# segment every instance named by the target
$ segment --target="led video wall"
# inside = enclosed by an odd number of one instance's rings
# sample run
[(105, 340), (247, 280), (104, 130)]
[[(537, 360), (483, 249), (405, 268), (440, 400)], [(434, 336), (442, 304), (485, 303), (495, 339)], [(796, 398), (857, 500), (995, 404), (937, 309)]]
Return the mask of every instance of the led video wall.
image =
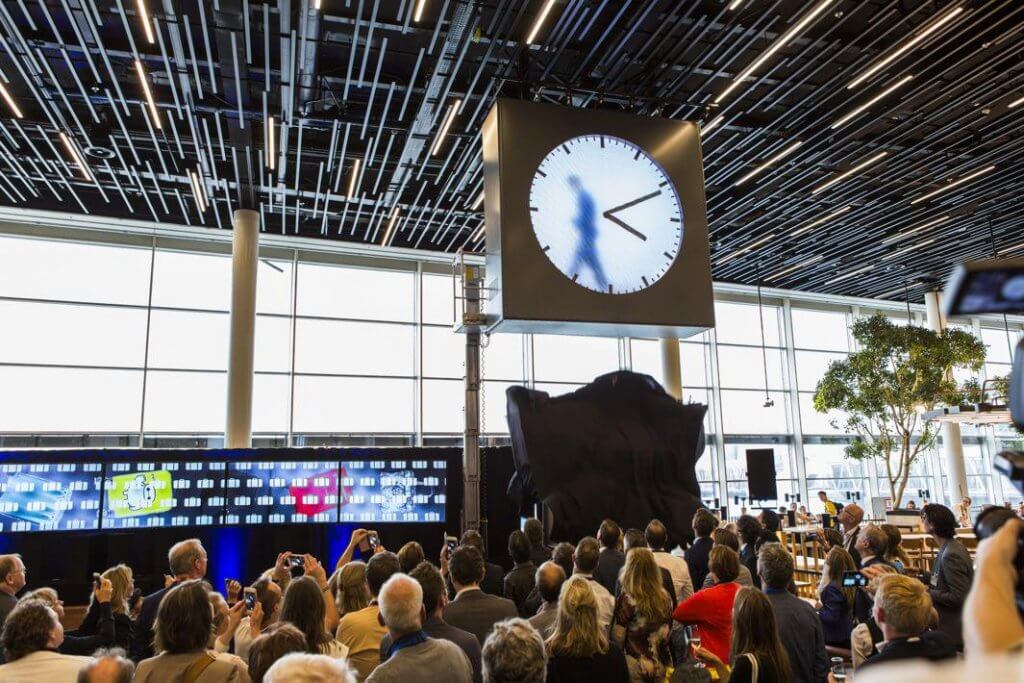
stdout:
[(403, 454), (380, 449), (309, 449), (193, 450), (140, 450), (0, 451), (0, 532), (116, 530), (194, 526), (317, 523), (444, 523), (447, 498), (447, 462), (441, 449), (418, 449), (417, 453)]

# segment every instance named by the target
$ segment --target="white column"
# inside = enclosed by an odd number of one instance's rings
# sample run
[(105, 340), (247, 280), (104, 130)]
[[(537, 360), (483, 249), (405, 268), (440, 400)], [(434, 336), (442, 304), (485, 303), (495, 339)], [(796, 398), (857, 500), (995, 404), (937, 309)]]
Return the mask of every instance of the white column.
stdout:
[(229, 448), (251, 448), (252, 436), (252, 411), (254, 368), (254, 346), (257, 272), (258, 258), (259, 212), (241, 209), (234, 212), (233, 221), (232, 282), (230, 318), (225, 445)]
[(682, 401), (681, 366), (679, 338), (673, 337), (660, 339), (662, 371), (662, 382), (664, 389), (678, 401)]
[[(943, 451), (949, 483), (948, 500), (951, 505), (957, 504), (962, 496), (967, 495), (968, 489), (960, 428), (958, 424), (952, 423), (943, 423), (942, 432)], [(946, 322), (941, 310), (941, 293), (937, 291), (925, 293), (925, 299), (927, 311), (927, 321), (929, 328), (936, 332), (942, 332), (946, 327)]]

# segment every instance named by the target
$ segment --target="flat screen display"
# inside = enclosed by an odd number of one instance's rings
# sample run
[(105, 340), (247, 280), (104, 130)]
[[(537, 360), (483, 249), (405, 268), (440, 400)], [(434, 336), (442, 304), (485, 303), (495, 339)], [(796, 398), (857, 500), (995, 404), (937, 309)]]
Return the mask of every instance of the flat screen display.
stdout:
[(198, 461), (194, 462), (108, 462), (105, 487), (103, 529), (153, 528), (189, 526), (203, 526), (223, 523), (225, 501), (224, 490), (225, 462)]
[(340, 522), (445, 522), (446, 484), (447, 471), (445, 460), (418, 460), (374, 460), (341, 462), (341, 493)]
[(338, 521), (339, 472), (336, 461), (279, 461), (275, 462), (233, 462), (229, 464), (227, 483), (228, 501), (227, 524), (241, 524), (332, 523)]
[(102, 465), (98, 463), (2, 463), (0, 467), (0, 533), (64, 530), (94, 530), (98, 528), (102, 480)]

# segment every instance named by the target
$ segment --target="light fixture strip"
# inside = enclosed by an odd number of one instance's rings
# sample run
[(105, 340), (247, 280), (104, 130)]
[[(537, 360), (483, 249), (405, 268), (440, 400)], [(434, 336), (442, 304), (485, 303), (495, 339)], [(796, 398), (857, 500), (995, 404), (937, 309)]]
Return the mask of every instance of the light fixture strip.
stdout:
[(945, 192), (955, 187), (987, 173), (995, 169), (996, 165), (991, 165), (984, 168), (980, 169), (949, 183), (946, 185), (930, 192), (915, 199), (910, 202), (911, 205), (919, 203)]
[(440, 131), (439, 131), (433, 148), (431, 154), (435, 157), (439, 152), (444, 140), (455, 118), (457, 111), (461, 104), (461, 99), (456, 99), (450, 104)]
[(790, 237), (796, 237), (812, 229), (833, 219), (838, 216), (843, 214), (852, 209), (852, 205), (847, 205), (823, 217), (817, 219), (808, 224), (791, 234)]
[(732, 253), (717, 261), (716, 262), (717, 265), (722, 265), (727, 262), (753, 250), (775, 237), (775, 233), (770, 233), (747, 246)]
[(556, 0), (546, 0), (545, 4), (537, 16), (525, 42), (528, 44), (534, 43), (533, 42), (554, 5)]
[(715, 127), (721, 123), (723, 119), (723, 115), (720, 115), (710, 121), (707, 125), (703, 125), (700, 131), (701, 135), (709, 132)]
[(200, 214), (204, 213), (207, 207), (205, 201), (201, 188), (201, 186), (195, 172), (190, 170), (189, 172), (189, 176), (192, 186), (196, 204)]
[(745, 0), (733, 0), (727, 7), (727, 11), (733, 11), (737, 9), (741, 5), (742, 5)]
[(136, 0), (136, 6), (140, 21), (142, 23), (147, 40), (151, 44), (155, 44), (155, 37), (152, 28), (152, 22), (150, 18), (145, 4), (145, 0)]
[(818, 255), (811, 258), (788, 267), (776, 273), (767, 279), (776, 279), (790, 272), (817, 262), (823, 259), (823, 255)]
[(355, 195), (355, 191), (358, 178), (361, 159), (357, 158), (354, 161), (351, 173), (350, 181), (347, 195), (349, 199), (353, 198)]
[(1017, 250), (1018, 249), (1024, 248), (1024, 242), (1000, 249), (999, 252), (1000, 255)]
[(266, 137), (266, 161), (268, 169), (272, 171), (275, 169), (276, 159), (275, 128), (275, 117), (272, 116), (267, 119), (265, 135)]
[(417, 23), (421, 21), (423, 12), (425, 8), (426, 4), (426, 0), (417, 0), (413, 20)]
[(793, 26), (781, 36), (774, 41), (759, 57), (734, 78), (728, 87), (713, 100), (714, 104), (718, 104), (733, 90), (744, 81), (759, 67), (797, 35), (816, 18), (833, 4), (836, 0), (823, 0), (808, 12)]
[(135, 64), (136, 69), (154, 124), (157, 129), (162, 129), (162, 126), (156, 105), (152, 95), (147, 77), (141, 62), (136, 59)]
[(887, 155), (888, 151), (883, 151), (856, 165), (847, 171), (842, 173), (831, 180), (813, 189), (811, 194), (816, 194), (840, 182), (850, 176), (871, 165)]
[(883, 90), (875, 96), (854, 109), (836, 121), (831, 125), (831, 129), (836, 129), (859, 115), (913, 79), (914, 75), (907, 75)]
[(801, 145), (803, 141), (797, 141), (787, 147), (740, 178), (735, 184), (735, 186), (741, 185), (775, 163), (787, 156)]
[(963, 8), (958, 6), (936, 21), (893, 52), (872, 65), (849, 83), (847, 89), (853, 89), (860, 84), (911, 49), (944, 25), (963, 12)]
[(883, 245), (889, 244), (900, 241), (927, 228), (946, 223), (952, 218), (948, 215), (947, 215), (928, 222), (916, 227), (885, 239), (882, 242)]
[(65, 133), (60, 130), (59, 136), (66, 149), (74, 162), (78, 164), (82, 175), (85, 179), (90, 181), (94, 180), (91, 170), (88, 166), (84, 158), (76, 147)]
[(486, 227), (486, 223), (484, 223), (471, 235), (470, 239), (470, 243), (475, 243), (480, 240), (484, 233)]
[(1013, 101), (1008, 104), (1008, 109), (1012, 109), (1024, 103), (1024, 96), (1023, 96)]
[(19, 119), (23, 118), (23, 114), (17, 104), (8, 91), (2, 82), (0, 82), (0, 94), (3, 98), (14, 114)]
[(399, 212), (399, 207), (396, 205), (393, 209), (390, 217), (388, 226), (381, 244), (383, 246), (387, 246), (393, 230), (396, 224)]
[(472, 205), (471, 210), (475, 211), (479, 209), (483, 205), (484, 199), (484, 192), (482, 189), (479, 195)]
[(874, 266), (869, 265), (855, 270), (830, 280), (828, 284), (833, 284), (855, 276), (868, 271)]
[(924, 247), (936, 241), (936, 238), (932, 238), (922, 242), (909, 246), (882, 257), (882, 260), (891, 260), (911, 251), (920, 248)]

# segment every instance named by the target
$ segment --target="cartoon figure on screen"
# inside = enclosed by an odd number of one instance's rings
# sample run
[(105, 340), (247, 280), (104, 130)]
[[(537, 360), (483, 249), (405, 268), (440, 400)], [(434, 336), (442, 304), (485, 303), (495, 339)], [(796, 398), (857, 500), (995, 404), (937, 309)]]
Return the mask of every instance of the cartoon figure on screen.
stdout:
[(592, 271), (597, 283), (598, 288), (603, 290), (608, 283), (597, 250), (597, 241), (596, 206), (593, 196), (584, 188), (577, 175), (570, 175), (567, 180), (570, 187), (575, 192), (577, 211), (573, 224), (579, 233), (579, 238), (573, 263), (570, 269), (573, 273), (578, 273), (581, 266), (586, 266)]
[(130, 511), (136, 511), (152, 507), (156, 500), (156, 490), (151, 480), (147, 480), (146, 476), (142, 474), (137, 474), (133, 480), (124, 487), (123, 494), (127, 506)]

